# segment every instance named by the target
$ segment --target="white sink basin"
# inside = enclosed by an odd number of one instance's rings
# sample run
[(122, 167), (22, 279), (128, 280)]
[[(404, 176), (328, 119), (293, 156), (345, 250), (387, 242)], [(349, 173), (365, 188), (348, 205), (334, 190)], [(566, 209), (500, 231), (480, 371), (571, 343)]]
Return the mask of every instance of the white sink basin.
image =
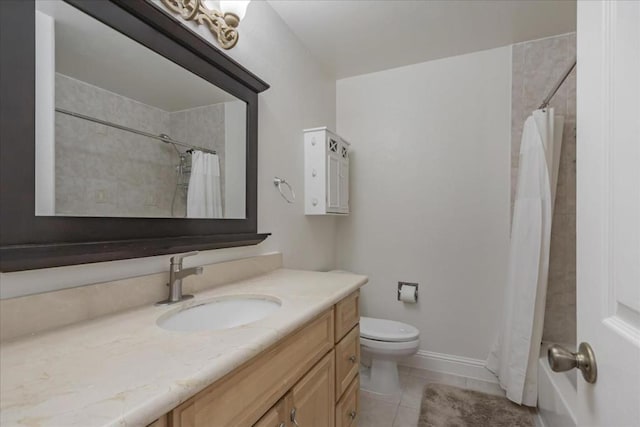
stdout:
[(280, 308), (281, 302), (273, 298), (265, 296), (230, 296), (219, 298), (175, 312), (166, 313), (157, 320), (157, 325), (166, 330), (187, 332), (207, 330), (217, 330), (228, 329), (252, 323), (262, 319)]

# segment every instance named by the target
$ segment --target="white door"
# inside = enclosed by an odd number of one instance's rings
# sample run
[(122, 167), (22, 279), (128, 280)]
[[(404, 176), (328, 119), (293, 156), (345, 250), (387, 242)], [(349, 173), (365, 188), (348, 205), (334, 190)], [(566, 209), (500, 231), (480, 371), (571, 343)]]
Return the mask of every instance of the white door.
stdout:
[(577, 141), (577, 299), (578, 341), (591, 343), (597, 361), (598, 375), (596, 384), (588, 384), (578, 375), (578, 425), (612, 427), (640, 426), (640, 1), (591, 0), (578, 2)]

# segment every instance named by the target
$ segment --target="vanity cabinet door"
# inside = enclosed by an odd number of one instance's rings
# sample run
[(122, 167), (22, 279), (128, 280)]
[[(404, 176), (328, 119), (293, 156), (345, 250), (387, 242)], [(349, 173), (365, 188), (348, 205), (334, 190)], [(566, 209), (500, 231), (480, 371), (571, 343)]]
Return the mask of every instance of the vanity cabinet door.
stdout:
[(263, 416), (253, 427), (289, 427), (288, 418), (289, 420), (289, 415), (287, 409), (285, 405), (285, 401), (286, 400), (282, 399)]
[(286, 397), (289, 401), (290, 413), (290, 420), (296, 425), (307, 427), (334, 427), (335, 418), (335, 370), (334, 351), (332, 350), (292, 388), (290, 394)]
[(169, 415), (170, 425), (173, 427), (196, 427), (196, 414), (195, 399), (191, 398), (174, 409)]

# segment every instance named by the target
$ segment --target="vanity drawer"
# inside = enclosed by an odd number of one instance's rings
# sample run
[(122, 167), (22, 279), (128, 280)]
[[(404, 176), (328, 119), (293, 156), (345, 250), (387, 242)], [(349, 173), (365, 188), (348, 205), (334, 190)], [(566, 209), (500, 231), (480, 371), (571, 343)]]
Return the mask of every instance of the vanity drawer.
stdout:
[(334, 338), (333, 311), (329, 310), (271, 348), (265, 351), (230, 374), (216, 382), (173, 410), (171, 420), (174, 427), (249, 426), (255, 423), (318, 361), (333, 348)]
[(342, 339), (359, 321), (359, 290), (358, 290), (342, 300), (335, 305), (335, 341), (336, 343)]
[(336, 400), (340, 398), (359, 371), (360, 357), (359, 332), (359, 325), (356, 325), (336, 346)]
[(359, 376), (356, 376), (350, 384), (342, 397), (338, 402), (336, 406), (336, 418), (335, 427), (353, 427), (357, 426), (360, 412), (359, 403)]

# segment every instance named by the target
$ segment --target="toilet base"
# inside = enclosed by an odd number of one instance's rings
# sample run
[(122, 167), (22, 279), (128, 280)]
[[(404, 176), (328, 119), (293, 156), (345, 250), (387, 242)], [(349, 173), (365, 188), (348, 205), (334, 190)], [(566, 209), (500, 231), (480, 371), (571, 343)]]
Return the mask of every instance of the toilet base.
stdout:
[(397, 365), (396, 361), (390, 360), (377, 359), (373, 358), (371, 361), (371, 366), (363, 372), (361, 372), (361, 389), (368, 392), (383, 395), (400, 395), (402, 391), (400, 383)]

